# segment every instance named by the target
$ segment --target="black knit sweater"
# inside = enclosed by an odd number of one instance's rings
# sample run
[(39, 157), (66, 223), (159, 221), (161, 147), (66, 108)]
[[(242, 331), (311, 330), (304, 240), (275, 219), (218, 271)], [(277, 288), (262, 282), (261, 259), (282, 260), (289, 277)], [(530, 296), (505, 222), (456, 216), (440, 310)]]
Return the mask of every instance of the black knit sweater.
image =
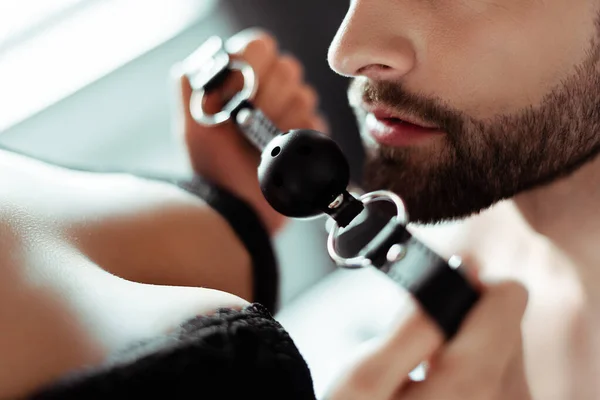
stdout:
[(120, 355), (117, 360), (91, 370), (78, 372), (31, 396), (30, 400), (46, 400), (163, 399), (271, 399), (302, 400), (315, 399), (310, 372), (306, 364), (289, 336), (264, 307), (254, 304), (239, 312), (224, 309), (209, 317), (200, 317), (185, 324), (178, 332), (141, 345)]

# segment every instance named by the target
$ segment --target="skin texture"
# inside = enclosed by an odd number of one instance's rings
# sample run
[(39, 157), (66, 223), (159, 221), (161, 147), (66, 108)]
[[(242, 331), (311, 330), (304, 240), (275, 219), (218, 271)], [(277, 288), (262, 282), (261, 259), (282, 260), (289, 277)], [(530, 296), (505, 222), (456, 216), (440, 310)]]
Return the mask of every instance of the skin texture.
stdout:
[[(0, 257), (0, 321), (6, 328), (0, 336), (0, 347), (3, 361), (0, 367), (0, 398), (14, 398), (52, 381), (68, 371), (101, 362), (110, 353), (143, 339), (161, 335), (184, 321), (222, 306), (241, 308), (252, 298), (249, 256), (225, 221), (200, 201), (175, 188), (124, 176), (105, 176), (60, 170), (10, 154), (2, 153), (0, 182), (7, 191), (0, 201), (2, 249)], [(222, 274), (239, 276), (241, 280), (224, 279)], [(31, 196), (31, 187), (36, 188), (37, 196)], [(203, 230), (210, 229), (210, 238)], [(202, 264), (198, 260), (212, 260)]]
[[(445, 229), (436, 241), (436, 229), (413, 227), (435, 250), (464, 253), (468, 265), (480, 266), (482, 299), (452, 343), (443, 343), (436, 329), (414, 304), (406, 308), (396, 328), (358, 358), (329, 392), (332, 399), (530, 399), (597, 399), (594, 385), (597, 367), (594, 321), (598, 308), (593, 268), (600, 257), (591, 249), (600, 230), (592, 216), (600, 196), (588, 183), (597, 175), (598, 166), (591, 161), (566, 180), (518, 193), (514, 202), (500, 204), (482, 215)], [(376, 0), (353, 1), (348, 15), (333, 44), (330, 59), (335, 70), (373, 84), (385, 82), (421, 98), (442, 100), (444, 106), (476, 121), (493, 121), (497, 115), (514, 115), (524, 108), (539, 106), (547, 96), (589, 59), (591, 42), (596, 33), (595, 18), (598, 6), (593, 1), (483, 1), (439, 2)], [(33, 271), (34, 282), (45, 283), (67, 317), (56, 319), (72, 330), (73, 343), (81, 343), (73, 352), (67, 365), (51, 365), (48, 372), (21, 376), (11, 388), (17, 394), (70, 368), (96, 362), (108, 347), (162, 331), (171, 321), (140, 318), (137, 330), (127, 333), (117, 329), (107, 299), (85, 297), (103, 291), (84, 285), (103, 281), (99, 278), (89, 279), (82, 273), (99, 274), (116, 287), (111, 291), (124, 304), (142, 304), (151, 309), (157, 305), (131, 297), (138, 293), (104, 270), (119, 267), (91, 263), (86, 253), (62, 237), (61, 222), (28, 224), (7, 206), (10, 218), (19, 222), (8, 229), (18, 241), (38, 244), (21, 248), (25, 257), (5, 261), (23, 282), (22, 271)], [(180, 133), (188, 145), (195, 170), (235, 191), (255, 206), (273, 233), (286, 222), (263, 202), (256, 183), (256, 153), (245, 147), (230, 125), (209, 130), (197, 127), (184, 111)], [(256, 99), (287, 104), (306, 88), (294, 74), (280, 74), (270, 69), (258, 75), (279, 77), (280, 82), (293, 82), (296, 91), (263, 81), (265, 93)], [(411, 169), (424, 168), (423, 160), (434, 162), (429, 167), (434, 173), (447, 142), (435, 141), (416, 148), (391, 151), (408, 154)], [(285, 129), (284, 122), (296, 118), (289, 127), (323, 129), (313, 107), (306, 106), (293, 114), (282, 114), (275, 122)], [(427, 381), (416, 385), (405, 377), (415, 365), (427, 358), (432, 366)], [(280, 60), (271, 39), (259, 34), (239, 45), (240, 51), (251, 46), (267, 48), (272, 60)], [(172, 317), (172, 310), (207, 310), (207, 300), (195, 294), (186, 306), (175, 303), (163, 313)], [(26, 240), (35, 237), (28, 226), (41, 226), (46, 241)], [(183, 78), (181, 87), (184, 106), (190, 92)], [(393, 179), (395, 166), (379, 170)], [(34, 308), (43, 299), (26, 295)], [(46, 204), (26, 209), (29, 216)], [(63, 273), (65, 264), (80, 274)], [(35, 268), (35, 250), (43, 255)], [(156, 204), (165, 205), (163, 189)], [(479, 137), (464, 138), (469, 143), (479, 143)], [(48, 247), (57, 259), (45, 257)], [(102, 208), (113, 204), (114, 198), (108, 198)], [(18, 351), (13, 341), (3, 345)], [(53, 346), (41, 348), (52, 356)], [(227, 243), (227, 229), (223, 228), (223, 243)], [(83, 298), (71, 297), (72, 292), (82, 294)], [(506, 139), (516, 144), (517, 136)]]
[[(440, 333), (432, 322), (423, 316), (414, 302), (403, 308), (397, 327), (373, 345), (357, 364), (349, 369), (328, 396), (333, 399), (438, 399), (499, 399), (503, 398), (528, 399), (528, 390), (523, 378), (522, 369), (509, 367), (522, 365), (522, 357), (519, 326), (527, 301), (527, 295), (522, 286), (514, 283), (503, 283), (487, 286), (485, 297), (471, 313), (458, 335), (450, 344), (444, 347)], [(412, 382), (407, 375), (423, 360), (431, 360), (427, 381), (420, 383)], [(481, 357), (481, 353), (488, 353), (492, 347), (497, 353), (493, 359)], [(472, 385), (473, 375), (484, 381), (482, 385)], [(497, 311), (490, 316), (490, 311)], [(511, 387), (504, 382), (509, 382)]]
[[(401, 194), (414, 221), (430, 222), (467, 216), (484, 209), (496, 202), (555, 179), (570, 172), (595, 156), (600, 148), (600, 140), (596, 133), (600, 126), (600, 73), (600, 26), (594, 16), (598, 14), (587, 1), (524, 2), (520, 1), (484, 2), (465, 1), (444, 5), (417, 5), (410, 2), (379, 1), (374, 4), (356, 0), (331, 51), (331, 62), (337, 71), (356, 78), (349, 92), (361, 125), (367, 116), (360, 103), (382, 105), (418, 118), (446, 133), (419, 146), (401, 148), (379, 145), (362, 129), (369, 152), (365, 178), (368, 188), (387, 188)], [(576, 27), (568, 32), (554, 28), (558, 23)], [(376, 30), (364, 31), (375, 21), (383, 21)]]
[[(0, 334), (0, 398), (15, 398), (51, 382), (69, 371), (102, 362), (109, 354), (144, 339), (159, 336), (198, 315), (209, 314), (218, 308), (241, 308), (253, 300), (250, 256), (226, 221), (198, 198), (171, 185), (143, 180), (125, 175), (105, 175), (68, 171), (4, 152), (0, 156), (0, 248), (0, 325), (7, 327)], [(246, 144), (231, 125), (209, 128), (198, 127), (189, 114), (189, 85), (176, 65), (173, 70), (179, 112), (175, 116), (178, 128), (176, 134), (187, 143), (191, 164), (197, 172), (229, 189), (246, 200), (256, 209), (272, 234), (286, 222), (264, 200), (258, 187), (256, 173), (258, 154)], [(296, 59), (278, 54), (275, 40), (259, 31), (241, 32), (226, 44), (236, 57), (244, 57), (254, 68), (262, 81), (255, 102), (281, 129), (306, 128), (325, 129), (316, 111), (317, 101), (313, 89), (303, 83), (302, 68)], [(295, 107), (294, 115), (284, 113), (284, 107)], [(213, 96), (210, 107), (219, 105)]]
[[(395, 364), (397, 355), (410, 351), (409, 345), (394, 352), (370, 353), (341, 379), (342, 385), (333, 387), (334, 398), (377, 399), (443, 398), (448, 399), (524, 399), (595, 399), (600, 395), (596, 377), (600, 371), (599, 318), (600, 255), (596, 241), (600, 231), (597, 207), (600, 196), (596, 183), (599, 177), (598, 144), (598, 102), (600, 95), (598, 60), (598, 2), (593, 0), (504, 1), (430, 1), (354, 0), (330, 48), (329, 61), (335, 72), (355, 78), (348, 94), (363, 127), (365, 115), (360, 103), (383, 105), (439, 127), (445, 134), (405, 147), (380, 146), (363, 128), (363, 137), (368, 153), (365, 184), (370, 188), (389, 188), (402, 195), (415, 222), (434, 223), (447, 219), (455, 222), (435, 225), (413, 225), (413, 232), (441, 254), (461, 253), (468, 256), (468, 264), (477, 266), (483, 283), (506, 279), (520, 282), (530, 295), (523, 319), (508, 296), (486, 315), (505, 315), (506, 307), (513, 307), (512, 320), (497, 328), (506, 334), (503, 338), (486, 329), (495, 322), (480, 320), (479, 330), (470, 343), (495, 337), (476, 357), (446, 371), (441, 362), (454, 343), (444, 346), (434, 355), (428, 380), (412, 390), (401, 373), (396, 381), (397, 392), (370, 396), (359, 387), (344, 393), (344, 382), (365, 378), (363, 363)], [(482, 363), (502, 364), (504, 369), (477, 374), (470, 366)], [(425, 335), (426, 327), (413, 328), (413, 335)], [(521, 327), (522, 341), (509, 333)], [(494, 283), (483, 290), (494, 297)], [(425, 360), (431, 353), (431, 348), (418, 356)]]

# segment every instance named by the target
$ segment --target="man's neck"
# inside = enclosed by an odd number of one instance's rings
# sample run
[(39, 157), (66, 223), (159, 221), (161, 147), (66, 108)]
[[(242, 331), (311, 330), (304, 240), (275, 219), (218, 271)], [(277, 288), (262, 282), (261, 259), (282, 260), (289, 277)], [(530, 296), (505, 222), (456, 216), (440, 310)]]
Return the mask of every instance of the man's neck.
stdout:
[(572, 263), (584, 289), (587, 297), (594, 307), (600, 307), (600, 156), (567, 177), (548, 185), (519, 195), (514, 198), (515, 205), (532, 229), (547, 238), (557, 250), (563, 253)]

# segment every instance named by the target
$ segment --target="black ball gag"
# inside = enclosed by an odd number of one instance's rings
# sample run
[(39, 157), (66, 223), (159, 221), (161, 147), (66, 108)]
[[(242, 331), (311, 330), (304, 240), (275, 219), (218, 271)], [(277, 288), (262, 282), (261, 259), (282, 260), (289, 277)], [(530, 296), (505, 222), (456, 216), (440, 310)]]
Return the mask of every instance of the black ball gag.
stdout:
[(350, 179), (350, 174), (348, 162), (340, 149), (334, 141), (322, 133), (312, 130), (299, 129), (278, 135), (272, 140), (263, 151), (258, 171), (261, 190), (267, 200), (275, 210), (284, 215), (294, 218), (306, 218), (316, 216), (329, 210), (332, 203), (341, 195), (345, 193)]

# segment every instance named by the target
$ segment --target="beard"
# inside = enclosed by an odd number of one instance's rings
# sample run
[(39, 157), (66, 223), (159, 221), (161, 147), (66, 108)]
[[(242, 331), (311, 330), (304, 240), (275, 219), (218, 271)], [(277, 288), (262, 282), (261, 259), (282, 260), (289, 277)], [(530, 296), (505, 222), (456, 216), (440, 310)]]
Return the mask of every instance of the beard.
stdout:
[[(509, 115), (499, 115), (483, 120), (475, 119), (458, 110), (452, 108), (441, 100), (409, 93), (398, 83), (355, 79), (350, 87), (349, 96), (369, 104), (377, 103), (419, 117), (422, 121), (434, 124), (447, 134), (440, 140), (427, 147), (391, 147), (372, 143), (362, 128), (366, 146), (366, 160), (364, 174), (364, 187), (369, 190), (389, 189), (402, 197), (412, 222), (431, 223), (463, 218), (479, 212), (502, 200), (510, 198), (517, 194), (549, 183), (571, 173), (596, 156), (600, 150), (600, 44), (595, 39), (586, 60), (575, 68), (575, 72), (545, 96), (538, 106), (531, 106)], [(366, 112), (361, 108), (354, 108), (360, 124), (365, 120)]]

